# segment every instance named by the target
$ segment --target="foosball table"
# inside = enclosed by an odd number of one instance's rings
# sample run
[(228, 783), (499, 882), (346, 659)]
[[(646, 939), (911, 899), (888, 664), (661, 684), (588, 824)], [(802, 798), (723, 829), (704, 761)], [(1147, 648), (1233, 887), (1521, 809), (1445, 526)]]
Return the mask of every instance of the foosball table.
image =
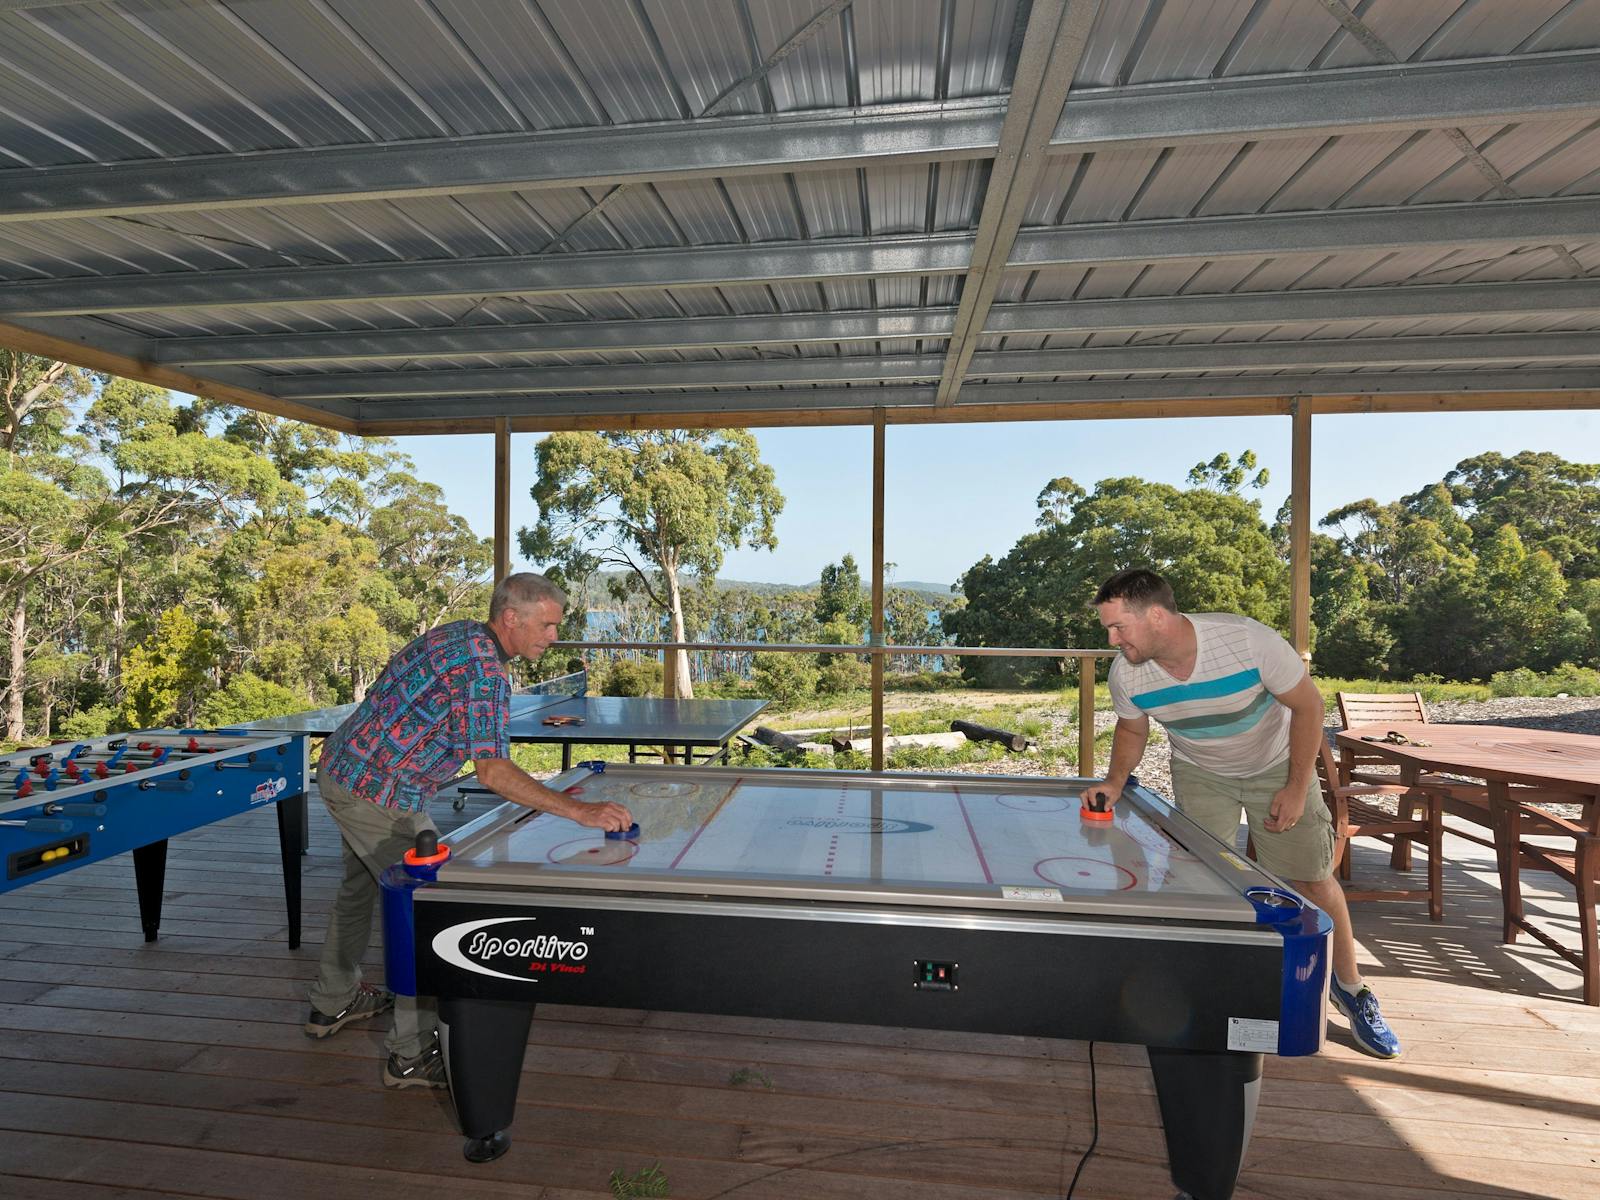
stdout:
[(131, 851), (133, 859), (142, 928), (147, 942), (157, 939), (169, 838), (267, 805), (276, 806), (291, 949), (299, 946), (301, 929), (301, 857), (306, 835), (307, 742), (304, 736), (279, 734), (267, 736), (205, 730), (161, 730), (110, 735), (0, 754), (0, 894)]

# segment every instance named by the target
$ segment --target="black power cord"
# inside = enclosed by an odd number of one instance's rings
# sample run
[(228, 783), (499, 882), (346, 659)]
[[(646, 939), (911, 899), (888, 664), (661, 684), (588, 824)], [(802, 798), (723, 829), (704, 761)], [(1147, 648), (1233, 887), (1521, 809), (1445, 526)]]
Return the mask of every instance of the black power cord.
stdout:
[(1092, 1125), (1090, 1143), (1083, 1153), (1066, 1191), (1064, 1200), (1071, 1200), (1077, 1184), (1084, 1168), (1095, 1149), (1098, 1141), (1099, 1129), (1097, 1098), (1096, 1067), (1094, 1053), (1095, 1043), (1091, 1040), (1088, 1044), (1088, 1056), (1090, 1075), (1090, 1090)]

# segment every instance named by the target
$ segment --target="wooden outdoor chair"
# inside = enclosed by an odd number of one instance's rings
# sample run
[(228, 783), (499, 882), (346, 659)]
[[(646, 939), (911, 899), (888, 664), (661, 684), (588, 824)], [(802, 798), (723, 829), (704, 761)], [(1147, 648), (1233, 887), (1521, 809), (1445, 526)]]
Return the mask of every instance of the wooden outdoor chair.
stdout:
[[(1597, 927), (1597, 896), (1600, 892), (1600, 801), (1590, 801), (1579, 821), (1568, 820), (1540, 806), (1534, 799), (1561, 801), (1562, 795), (1512, 786), (1506, 799), (1491, 798), (1490, 805), (1503, 848), (1498, 856), (1502, 893), (1505, 943), (1512, 944), (1520, 931), (1525, 931), (1578, 967), (1581, 972), (1583, 1003), (1600, 1007), (1600, 931)], [(1549, 871), (1575, 887), (1581, 945), (1576, 951), (1562, 944), (1526, 918), (1520, 887), (1520, 873), (1523, 869)], [(1551, 840), (1567, 844), (1552, 847)]]
[[(1331, 816), (1335, 837), (1334, 856), (1348, 901), (1427, 898), (1430, 920), (1441, 921), (1443, 913), (1442, 866), (1443, 792), (1432, 788), (1409, 788), (1392, 780), (1386, 783), (1342, 782), (1332, 747), (1325, 737), (1320, 744), (1317, 770), (1323, 798)], [(1409, 869), (1410, 845), (1417, 844), (1427, 851), (1427, 885), (1420, 888), (1356, 888), (1349, 886), (1353, 873), (1350, 844), (1355, 837), (1373, 837), (1392, 846), (1391, 869)], [(1391, 813), (1375, 802), (1382, 796), (1395, 800), (1397, 812)]]
[[(1487, 789), (1480, 785), (1433, 774), (1423, 774), (1417, 781), (1417, 793), (1438, 793), (1444, 814), (1481, 829), (1484, 834), (1453, 827), (1448, 832), (1485, 847), (1493, 848)], [(1431, 723), (1420, 693), (1368, 693), (1336, 692), (1335, 696), (1343, 728), (1354, 725), (1399, 722)], [(1345, 783), (1392, 785), (1398, 782), (1391, 768), (1386, 772), (1363, 770), (1362, 765), (1387, 764), (1387, 760), (1377, 755), (1369, 756), (1342, 746), (1340, 753), (1340, 779)], [(1411, 840), (1402, 840), (1395, 845), (1390, 865), (1397, 870), (1409, 870)]]
[[(1408, 899), (1426, 896), (1431, 920), (1442, 921), (1442, 796), (1437, 790), (1414, 790), (1394, 782), (1380, 784), (1342, 783), (1331, 743), (1323, 738), (1316, 766), (1322, 799), (1329, 812), (1335, 836), (1334, 859), (1347, 901)], [(1388, 843), (1396, 850), (1391, 855), (1391, 868), (1403, 843), (1409, 870), (1409, 847), (1414, 842), (1427, 850), (1427, 885), (1420, 888), (1356, 888), (1349, 885), (1353, 875), (1350, 842), (1355, 837), (1372, 837)], [(1391, 797), (1396, 801), (1398, 813), (1391, 813), (1374, 802), (1380, 797)], [(1246, 855), (1256, 858), (1253, 837), (1247, 839)]]
[[(1347, 729), (1354, 725), (1394, 722), (1429, 722), (1420, 693), (1356, 693), (1343, 691), (1334, 693), (1342, 727)], [(1367, 755), (1345, 747), (1340, 750), (1342, 777), (1346, 782), (1389, 784), (1396, 782), (1392, 773), (1365, 771), (1363, 767), (1387, 762), (1380, 757)]]

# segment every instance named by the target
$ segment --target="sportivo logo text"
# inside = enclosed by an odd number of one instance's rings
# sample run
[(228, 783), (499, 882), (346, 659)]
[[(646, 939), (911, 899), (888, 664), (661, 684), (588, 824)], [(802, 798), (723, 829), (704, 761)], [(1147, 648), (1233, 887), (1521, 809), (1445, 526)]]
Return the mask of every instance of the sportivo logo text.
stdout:
[[(582, 937), (570, 939), (536, 929), (536, 919), (528, 917), (500, 917), (467, 922), (448, 927), (435, 935), (431, 943), (434, 953), (442, 960), (457, 967), (483, 975), (522, 982), (536, 982), (540, 977), (555, 974), (585, 974), (590, 945)], [(583, 934), (592, 936), (592, 929), (582, 927)]]
[(791, 826), (849, 833), (919, 833), (931, 831), (934, 826), (922, 822), (883, 818), (859, 818), (839, 816), (794, 817), (786, 823)]

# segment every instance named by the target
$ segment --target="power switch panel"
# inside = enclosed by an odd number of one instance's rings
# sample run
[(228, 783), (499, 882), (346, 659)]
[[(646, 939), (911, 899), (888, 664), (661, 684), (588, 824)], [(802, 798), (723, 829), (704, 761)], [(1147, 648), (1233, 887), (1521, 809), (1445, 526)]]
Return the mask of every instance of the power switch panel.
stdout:
[(951, 991), (958, 990), (957, 975), (959, 964), (952, 962), (943, 962), (928, 960), (914, 960), (914, 974), (913, 987), (917, 989)]

